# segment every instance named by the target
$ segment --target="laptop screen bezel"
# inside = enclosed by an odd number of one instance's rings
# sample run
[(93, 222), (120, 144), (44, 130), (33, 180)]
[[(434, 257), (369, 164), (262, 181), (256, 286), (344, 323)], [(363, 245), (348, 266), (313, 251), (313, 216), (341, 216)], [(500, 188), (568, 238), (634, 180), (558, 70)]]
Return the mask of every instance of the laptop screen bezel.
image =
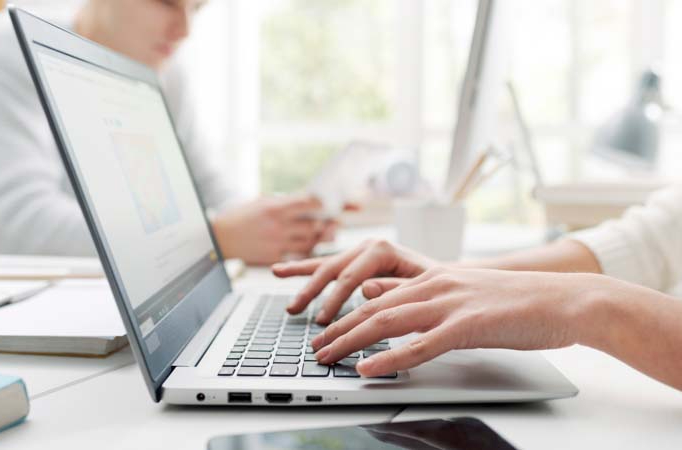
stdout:
[[(168, 118), (175, 129), (165, 98), (161, 91), (156, 73), (150, 68), (127, 58), (97, 44), (15, 7), (10, 6), (9, 11), (20, 45), (74, 192), (83, 213), (124, 323), (130, 344), (153, 400), (159, 402), (162, 392), (162, 384), (171, 372), (173, 362), (204, 323), (223, 298), (232, 291), (231, 282), (222, 263), (223, 258), (209, 222), (204, 213), (204, 219), (217, 259), (206, 276), (202, 278), (172, 311), (167, 314), (150, 335), (145, 337), (141, 331), (123, 282), (97, 218), (96, 212), (79, 171), (78, 162), (73, 154), (59, 115), (37, 56), (38, 51), (55, 52), (83, 63), (90, 64), (120, 76), (143, 82), (159, 90), (164, 101)], [(159, 349), (150, 352), (145, 340), (151, 337), (158, 340)], [(192, 176), (193, 188), (203, 211), (207, 210), (198, 193), (196, 182)], [(189, 169), (184, 151), (181, 151), (185, 167)], [(181, 150), (182, 146), (176, 132), (175, 137)]]

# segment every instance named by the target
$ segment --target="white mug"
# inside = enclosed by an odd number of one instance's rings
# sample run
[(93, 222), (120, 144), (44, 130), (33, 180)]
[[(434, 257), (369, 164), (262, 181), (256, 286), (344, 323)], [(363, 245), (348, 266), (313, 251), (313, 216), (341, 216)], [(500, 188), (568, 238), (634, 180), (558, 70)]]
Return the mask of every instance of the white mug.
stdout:
[(466, 211), (464, 205), (460, 203), (448, 204), (442, 204), (421, 200), (398, 200), (393, 203), (394, 222), (397, 232), (397, 238), (399, 243), (432, 258), (442, 261), (455, 261), (461, 256), (463, 236), (466, 219)]

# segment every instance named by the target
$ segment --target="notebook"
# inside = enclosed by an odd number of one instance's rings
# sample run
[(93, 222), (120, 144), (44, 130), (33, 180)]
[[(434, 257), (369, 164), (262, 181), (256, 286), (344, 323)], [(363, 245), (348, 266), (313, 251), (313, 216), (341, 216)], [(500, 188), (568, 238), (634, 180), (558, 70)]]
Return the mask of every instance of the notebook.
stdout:
[(104, 274), (98, 258), (41, 256), (11, 255), (0, 255), (0, 280), (56, 280), (68, 278), (104, 278)]
[(0, 352), (54, 354), (89, 356), (104, 356), (121, 348), (127, 344), (125, 331), (108, 284), (105, 280), (64, 280), (24, 301), (0, 307)]

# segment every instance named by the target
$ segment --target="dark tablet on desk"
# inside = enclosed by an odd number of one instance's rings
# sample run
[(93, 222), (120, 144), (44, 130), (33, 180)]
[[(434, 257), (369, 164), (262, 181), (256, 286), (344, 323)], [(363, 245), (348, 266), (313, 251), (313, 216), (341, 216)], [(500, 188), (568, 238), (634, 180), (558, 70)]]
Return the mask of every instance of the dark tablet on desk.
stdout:
[(376, 424), (370, 425), (252, 434), (216, 437), (209, 442), (208, 450), (378, 450), (408, 449), (413, 450), (517, 450), (477, 418), (459, 418)]

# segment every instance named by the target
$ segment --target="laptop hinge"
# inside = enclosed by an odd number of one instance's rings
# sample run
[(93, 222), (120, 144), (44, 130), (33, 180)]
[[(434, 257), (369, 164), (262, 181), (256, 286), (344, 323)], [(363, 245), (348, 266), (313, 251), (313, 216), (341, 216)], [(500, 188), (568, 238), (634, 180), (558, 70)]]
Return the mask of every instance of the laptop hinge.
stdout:
[(173, 367), (192, 367), (196, 366), (226, 321), (233, 309), (238, 304), (241, 294), (230, 293), (223, 299), (196, 334), (189, 342), (173, 363)]

